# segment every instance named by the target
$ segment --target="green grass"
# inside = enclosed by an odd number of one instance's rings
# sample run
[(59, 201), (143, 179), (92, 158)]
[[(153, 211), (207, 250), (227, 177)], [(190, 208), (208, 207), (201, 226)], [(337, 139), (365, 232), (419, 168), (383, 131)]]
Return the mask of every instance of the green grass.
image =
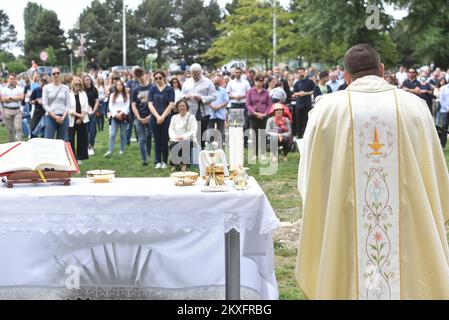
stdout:
[[(296, 222), (301, 216), (301, 201), (297, 187), (297, 177), (299, 158), (298, 152), (289, 155), (288, 162), (280, 161), (275, 175), (261, 175), (260, 170), (268, 165), (249, 165), (249, 174), (255, 177), (263, 189), (280, 220), (287, 222)], [(108, 129), (106, 126), (104, 131), (97, 134), (96, 154), (80, 166), (80, 177), (85, 177), (88, 170), (97, 169), (107, 169), (116, 170), (116, 177), (165, 177), (170, 174), (170, 170), (154, 170), (153, 159), (149, 160), (149, 167), (142, 166), (138, 144), (134, 143), (127, 147), (124, 155), (120, 156), (118, 152), (119, 148), (119, 136), (117, 141), (115, 153), (109, 158), (104, 158), (103, 154), (107, 151), (108, 139)], [(275, 270), (279, 288), (280, 300), (306, 299), (295, 281), (295, 268), (297, 248), (286, 248), (283, 243), (275, 242)], [(0, 143), (7, 143), (6, 129), (0, 126)], [(449, 164), (449, 149), (445, 149), (444, 154)]]
[[(297, 188), (297, 171), (299, 155), (296, 153), (289, 155), (289, 162), (280, 161), (277, 174), (270, 176), (259, 174), (259, 169), (267, 166), (265, 165), (250, 165), (249, 174), (255, 177), (263, 189), (281, 221), (296, 222), (300, 217), (300, 206), (301, 202)], [(84, 161), (80, 168), (80, 174), (74, 177), (85, 177), (88, 170), (101, 169), (108, 169), (115, 170), (117, 177), (166, 177), (170, 174), (170, 170), (154, 170), (154, 158), (148, 159), (149, 163), (148, 167), (143, 167), (138, 144), (134, 142), (127, 146), (124, 155), (119, 155), (119, 137), (117, 137), (116, 146), (113, 154), (109, 159), (103, 156), (108, 147), (109, 131), (106, 125), (105, 130), (97, 134), (95, 150), (95, 155)], [(286, 250), (275, 244), (275, 250), (276, 258), (275, 265), (277, 278), (281, 299), (302, 299), (303, 297), (296, 283), (294, 273), (296, 258), (296, 250), (290, 250), (288, 254), (284, 254)], [(0, 143), (7, 143), (7, 138), (6, 129), (0, 125)], [(154, 152), (154, 143), (152, 152)]]

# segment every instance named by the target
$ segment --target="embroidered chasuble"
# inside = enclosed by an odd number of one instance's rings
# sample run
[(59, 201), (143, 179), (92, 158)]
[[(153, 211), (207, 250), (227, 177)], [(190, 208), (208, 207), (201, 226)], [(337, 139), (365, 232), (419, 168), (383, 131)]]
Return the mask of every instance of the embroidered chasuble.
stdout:
[(380, 77), (366, 76), (355, 81), (346, 90), (323, 96), (309, 114), (309, 120), (305, 135), (299, 170), (298, 184), (303, 201), (303, 218), (296, 270), (296, 277), (301, 288), (309, 299), (449, 299), (449, 253), (445, 224), (449, 219), (449, 178), (446, 164), (434, 123), (425, 102), (414, 95), (393, 87)]

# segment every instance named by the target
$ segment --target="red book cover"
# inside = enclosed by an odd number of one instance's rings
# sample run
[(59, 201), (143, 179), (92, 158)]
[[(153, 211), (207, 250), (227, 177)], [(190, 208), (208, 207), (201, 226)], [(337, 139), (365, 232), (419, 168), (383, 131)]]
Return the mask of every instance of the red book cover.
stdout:
[(76, 171), (72, 172), (76, 174), (80, 172), (78, 164), (76, 159), (74, 155), (74, 153), (69, 142), (66, 142), (66, 146), (71, 164), (76, 168)]

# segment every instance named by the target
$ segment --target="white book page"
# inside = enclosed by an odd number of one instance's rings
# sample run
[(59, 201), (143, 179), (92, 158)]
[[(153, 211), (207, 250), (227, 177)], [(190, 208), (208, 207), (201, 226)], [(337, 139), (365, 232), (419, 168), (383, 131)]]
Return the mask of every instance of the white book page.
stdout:
[[(0, 144), (0, 155), (6, 153), (0, 157), (0, 173), (4, 173), (9, 172), (21, 170), (30, 170), (32, 166), (29, 149), (27, 143), (21, 142), (16, 142), (12, 143)], [(20, 145), (12, 149), (10, 149), (19, 143)], [(11, 150), (8, 152), (6, 151)]]
[(61, 140), (36, 138), (28, 141), (29, 146), (30, 145), (33, 168), (33, 170), (43, 170), (47, 168), (49, 169), (62, 170), (69, 170), (72, 168), (66, 148), (65, 141)]

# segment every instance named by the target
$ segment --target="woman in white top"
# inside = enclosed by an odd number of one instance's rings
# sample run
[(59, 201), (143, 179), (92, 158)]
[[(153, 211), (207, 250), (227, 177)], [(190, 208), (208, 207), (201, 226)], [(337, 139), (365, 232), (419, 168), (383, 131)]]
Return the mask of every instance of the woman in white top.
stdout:
[[(69, 127), (68, 130), (69, 140), (73, 151), (74, 151), (79, 164), (81, 164), (81, 160), (88, 159), (88, 129), (87, 124), (89, 120), (88, 114), (89, 106), (87, 95), (83, 88), (81, 78), (75, 77), (71, 84), (72, 91), (70, 93)], [(75, 133), (77, 137), (76, 148), (75, 150)]]
[(181, 170), (185, 172), (191, 163), (191, 152), (193, 147), (193, 143), (196, 143), (197, 125), (196, 118), (188, 112), (189, 110), (189, 105), (185, 99), (181, 99), (176, 103), (175, 108), (179, 113), (172, 117), (169, 128), (170, 148), (170, 155), (172, 167), (172, 170), (177, 170), (176, 166), (181, 166)]
[(173, 77), (170, 81), (170, 86), (174, 89), (175, 95), (175, 102), (179, 101), (181, 98), (181, 94), (182, 86), (178, 78), (177, 77)]
[(126, 132), (128, 121), (128, 115), (130, 110), (129, 105), (130, 107), (129, 99), (124, 84), (120, 79), (115, 82), (113, 93), (109, 96), (109, 111), (111, 115), (111, 123), (109, 144), (109, 148), (104, 156), (107, 157), (111, 155), (114, 149), (117, 132), (120, 127), (120, 155), (124, 154), (126, 143)]

